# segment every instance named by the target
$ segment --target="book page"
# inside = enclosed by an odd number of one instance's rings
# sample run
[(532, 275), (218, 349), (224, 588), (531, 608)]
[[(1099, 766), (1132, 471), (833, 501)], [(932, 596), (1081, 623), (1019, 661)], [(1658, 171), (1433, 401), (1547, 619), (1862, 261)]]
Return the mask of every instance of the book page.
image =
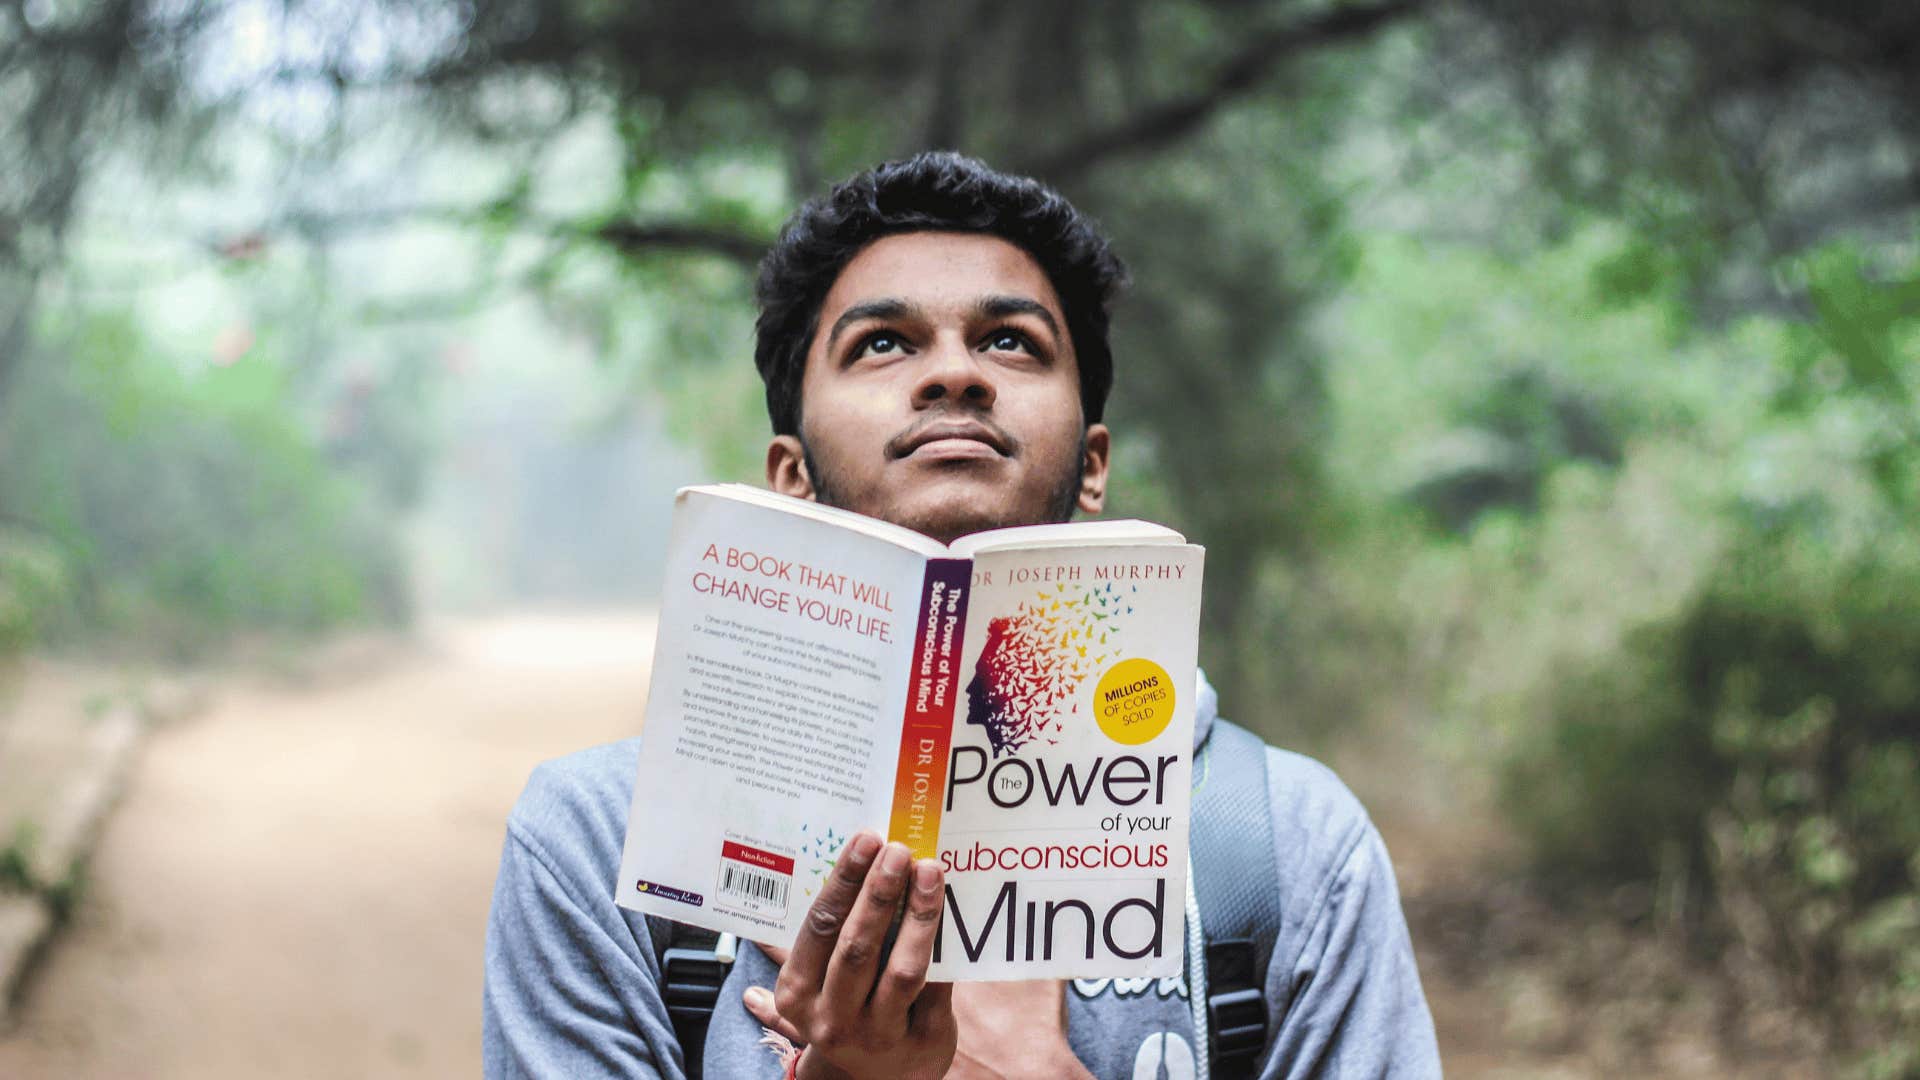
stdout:
[(1152, 544), (1183, 544), (1186, 540), (1180, 533), (1164, 526), (1135, 519), (1097, 519), (1062, 523), (1008, 527), (969, 534), (958, 539), (949, 547), (953, 555), (968, 558), (993, 550), (1089, 546), (1097, 544), (1133, 545)]
[(948, 873), (948, 900), (933, 980), (1172, 976), (1181, 971), (1202, 548), (1183, 544), (986, 550), (975, 556), (938, 849)]
[(775, 944), (789, 945), (826, 872), (849, 835), (863, 827), (887, 828), (925, 560), (913, 551), (815, 519), (690, 488), (677, 499), (639, 768), (616, 900), (625, 907)]
[(948, 556), (947, 546), (932, 538), (899, 525), (851, 511), (739, 483), (723, 483), (690, 489), (777, 509), (784, 509), (799, 516), (841, 525), (858, 533), (895, 544), (930, 557)]

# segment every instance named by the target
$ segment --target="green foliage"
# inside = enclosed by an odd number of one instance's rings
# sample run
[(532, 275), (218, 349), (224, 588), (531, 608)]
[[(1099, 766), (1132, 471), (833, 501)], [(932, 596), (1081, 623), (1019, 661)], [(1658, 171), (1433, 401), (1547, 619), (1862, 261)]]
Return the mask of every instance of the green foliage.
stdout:
[(31, 643), (55, 617), (67, 599), (70, 583), (67, 565), (56, 546), (25, 531), (0, 528), (0, 655), (19, 650)]
[[(366, 503), (332, 471), (292, 409), (282, 372), (272, 358), (256, 350), (225, 366), (201, 364), (193, 371), (160, 354), (126, 315), (85, 314), (51, 330), (18, 371), (0, 414), (0, 505), (42, 537), (38, 576), (22, 570), (19, 556), (4, 564), (11, 591), (36, 598), (32, 625), (41, 632), (125, 636), (190, 652), (243, 629), (315, 630), (359, 617), (399, 614), (399, 566), (383, 527), (366, 513)], [(46, 571), (63, 562), (67, 571), (57, 577)]]
[(22, 821), (16, 824), (14, 832), (4, 847), (0, 847), (0, 893), (11, 892), (21, 893), (33, 891), (36, 887), (31, 870), (35, 846), (38, 842), (38, 831), (30, 822)]
[(1544, 721), (1518, 742), (1505, 770), (1507, 801), (1543, 867), (1566, 883), (1655, 881), (1709, 903), (1707, 924), (1765, 962), (1805, 1009), (1821, 1015), (1862, 1076), (1920, 1076), (1920, 841), (1920, 554), (1910, 482), (1920, 464), (1920, 442), (1911, 437), (1912, 349), (1920, 313), (1905, 281), (1874, 281), (1847, 253), (1827, 254), (1807, 265), (1812, 317), (1749, 338), (1774, 345), (1781, 377), (1773, 414), (1750, 437), (1756, 461), (1802, 459), (1807, 477), (1780, 476), (1721, 501), (1726, 546), (1677, 610), (1642, 619), (1617, 650), (1597, 652), (1569, 670), (1544, 671)]
[[(1271, 575), (1258, 606), (1295, 611), (1266, 632), (1271, 646), (1289, 625), (1311, 633), (1292, 699), (1323, 700), (1343, 681), (1363, 709), (1432, 723), (1374, 729), (1446, 754), (1468, 778), (1496, 772), (1503, 806), (1543, 882), (1562, 896), (1644, 896), (1635, 918), (1736, 947), (1829, 1028), (1863, 1076), (1915, 1076), (1920, 985), (1920, 561), (1912, 483), (1920, 457), (1913, 407), (1920, 324), (1907, 271), (1840, 247), (1783, 265), (1776, 278), (1807, 297), (1801, 318), (1693, 319), (1690, 275), (1664, 264), (1661, 248), (1597, 223), (1524, 257), (1368, 235), (1355, 283), (1326, 311), (1326, 332), (1342, 335), (1330, 381), (1334, 421), (1325, 463), (1353, 516), (1308, 574)], [(1381, 670), (1405, 672), (1398, 688), (1382, 687)]]
[(666, 401), (669, 432), (683, 443), (698, 449), (718, 478), (759, 483), (764, 473), (764, 449), (770, 433), (763, 388), (753, 362), (751, 279), (741, 268), (712, 260), (678, 259), (670, 262), (636, 264), (627, 268), (626, 278), (662, 300), (651, 319), (623, 322), (621, 342), (634, 367), (630, 377), (644, 380)]
[(1484, 513), (1503, 508), (1530, 512), (1537, 508), (1545, 480), (1552, 471), (1565, 464), (1582, 461), (1610, 467), (1620, 464), (1623, 449), (1613, 425), (1592, 395), (1565, 384), (1538, 367), (1525, 367), (1498, 374), (1460, 410), (1460, 425), (1440, 442), (1406, 495), (1442, 527), (1453, 533), (1465, 532)]
[(1920, 386), (1920, 270), (1920, 265), (1880, 278), (1857, 247), (1843, 243), (1815, 253), (1789, 267), (1790, 280), (1807, 293), (1814, 317), (1787, 328), (1784, 351), (1786, 373), (1776, 402), (1780, 413), (1802, 418), (1838, 400), (1851, 408), (1854, 449), (1883, 498), (1895, 507), (1920, 512)]
[(29, 820), (17, 823), (12, 839), (0, 851), (0, 894), (37, 894), (46, 904), (56, 923), (63, 924), (73, 917), (87, 893), (90, 882), (85, 861), (76, 864), (60, 880), (49, 881), (37, 879), (32, 870), (40, 831)]
[(1920, 613), (1920, 545), (1891, 531), (1873, 545), (1849, 553), (1791, 534), (1753, 534), (1727, 553), (1693, 601), (1673, 617), (1645, 625), (1623, 650), (1558, 683), (1546, 728), (1512, 760), (1507, 793), (1540, 858), (1564, 881), (1645, 880), (1681, 873), (1712, 902), (1737, 940), (1779, 970), (1804, 1007), (1828, 1015), (1847, 1046), (1880, 1048), (1873, 1075), (1903, 1075), (1920, 1064), (1920, 1000), (1913, 992), (1920, 941), (1907, 932), (1920, 905)]
[(1726, 363), (1719, 342), (1675, 341), (1665, 294), (1622, 298), (1597, 280), (1623, 244), (1618, 226), (1591, 221), (1558, 244), (1521, 257), (1469, 244), (1429, 244), (1408, 236), (1376, 234), (1365, 237), (1355, 279), (1318, 320), (1318, 334), (1337, 346), (1338, 362), (1329, 369), (1335, 408), (1334, 482), (1370, 500), (1393, 499), (1448, 471), (1456, 440), (1484, 439), (1537, 473), (1536, 484), (1561, 464), (1583, 461), (1616, 466), (1629, 443), (1641, 435), (1696, 429), (1705, 421), (1745, 425), (1744, 407), (1756, 378), (1750, 367)]
[(1677, 851), (1697, 864), (1704, 820), (1725, 770), (1711, 753), (1707, 729), (1677, 692), (1668, 638), (1654, 632), (1635, 634), (1628, 648), (1584, 669), (1567, 670), (1551, 688), (1547, 704), (1552, 720), (1530, 738), (1523, 738), (1505, 768), (1505, 798), (1515, 822), (1527, 836), (1538, 865), (1550, 881), (1653, 880)]

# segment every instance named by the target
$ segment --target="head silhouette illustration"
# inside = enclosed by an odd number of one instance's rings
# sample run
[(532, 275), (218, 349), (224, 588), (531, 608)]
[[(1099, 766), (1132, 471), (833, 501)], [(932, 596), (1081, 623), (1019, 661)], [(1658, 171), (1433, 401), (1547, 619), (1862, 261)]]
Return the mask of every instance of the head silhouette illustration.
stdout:
[(967, 723), (984, 727), (995, 758), (1010, 748), (1016, 749), (1024, 739), (1010, 737), (1017, 726), (1017, 712), (1008, 671), (1009, 665), (1003, 657), (1006, 647), (1008, 618), (1002, 617), (989, 621), (985, 642), (967, 689)]
[(1062, 729), (1057, 708), (1069, 699), (1078, 683), (1063, 651), (1052, 641), (1040, 614), (1023, 606), (1016, 614), (991, 619), (967, 694), (967, 722), (983, 726), (994, 755), (1011, 754), (1038, 737), (1058, 734)]

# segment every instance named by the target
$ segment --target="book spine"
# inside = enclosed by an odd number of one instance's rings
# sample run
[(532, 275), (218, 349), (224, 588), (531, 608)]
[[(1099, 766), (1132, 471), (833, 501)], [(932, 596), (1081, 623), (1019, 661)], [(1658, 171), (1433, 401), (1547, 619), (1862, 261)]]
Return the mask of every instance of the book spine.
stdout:
[(971, 582), (971, 560), (962, 559), (932, 559), (927, 565), (916, 625), (916, 635), (888, 836), (908, 845), (917, 859), (937, 856), (940, 817), (945, 794), (967, 603)]

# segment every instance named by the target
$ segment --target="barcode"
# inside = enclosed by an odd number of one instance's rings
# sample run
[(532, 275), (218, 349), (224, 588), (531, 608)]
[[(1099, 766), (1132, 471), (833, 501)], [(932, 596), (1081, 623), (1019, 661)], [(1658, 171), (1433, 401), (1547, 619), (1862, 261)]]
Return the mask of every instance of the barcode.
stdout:
[(719, 892), (724, 895), (783, 911), (787, 904), (790, 880), (788, 876), (755, 869), (734, 861), (723, 861)]

